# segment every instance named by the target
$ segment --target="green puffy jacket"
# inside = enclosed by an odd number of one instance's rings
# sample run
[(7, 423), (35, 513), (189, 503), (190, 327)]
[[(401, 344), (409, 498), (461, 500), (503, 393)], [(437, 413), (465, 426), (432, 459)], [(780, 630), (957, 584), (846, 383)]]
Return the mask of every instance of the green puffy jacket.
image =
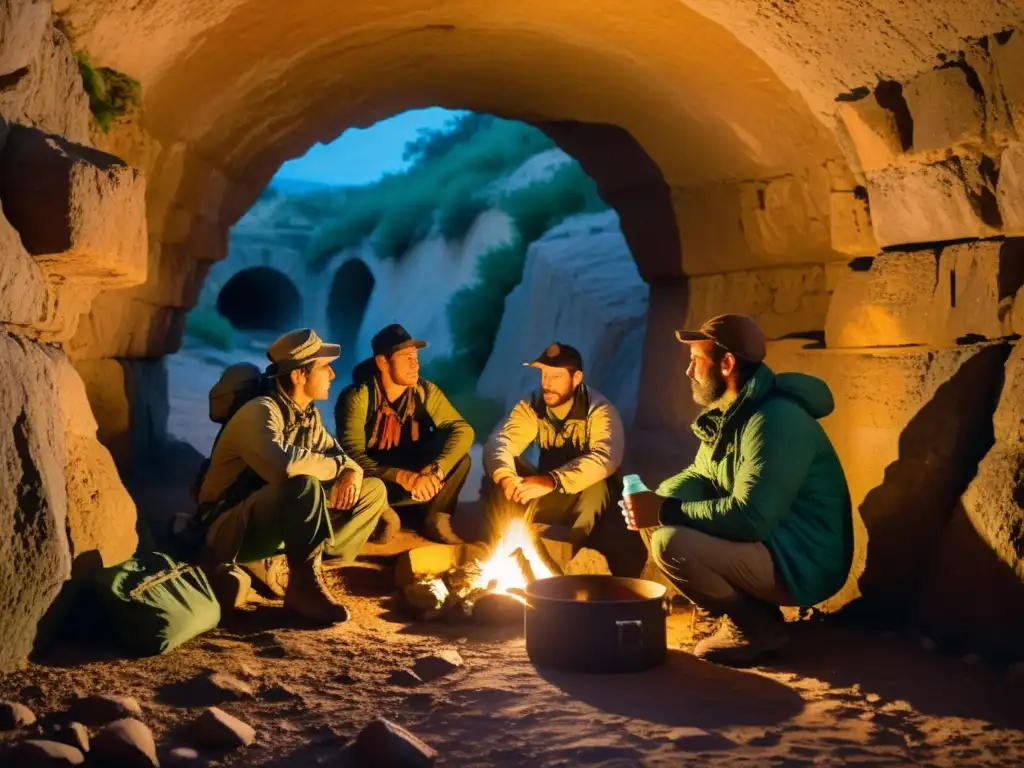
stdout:
[(775, 374), (765, 365), (760, 366), (732, 405), (723, 413), (709, 409), (699, 415), (692, 428), (702, 443), (691, 467), (661, 483), (656, 493), (680, 502), (662, 504), (662, 525), (684, 525), (729, 541), (764, 542), (795, 604), (809, 606), (827, 599), (843, 587), (851, 566), (853, 550), (852, 507), (844, 472), (829, 438), (817, 421), (834, 410), (834, 401), (825, 381), (800, 373)]

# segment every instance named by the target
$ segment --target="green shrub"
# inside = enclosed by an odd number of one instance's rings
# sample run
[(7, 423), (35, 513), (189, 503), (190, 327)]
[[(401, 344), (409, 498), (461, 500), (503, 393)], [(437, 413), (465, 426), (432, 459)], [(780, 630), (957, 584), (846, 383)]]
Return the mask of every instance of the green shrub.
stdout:
[(500, 207), (512, 218), (523, 241), (529, 243), (539, 238), (547, 231), (571, 215), (601, 211), (607, 208), (599, 196), (595, 183), (574, 160), (562, 166), (547, 180), (539, 181), (506, 194), (500, 203)]
[[(531, 156), (554, 145), (546, 135), (531, 126), (488, 116), (465, 116), (456, 119), (447, 133), (424, 134), (407, 145), (406, 156), (415, 162), (408, 171), (387, 176), (376, 184), (346, 189), (342, 195), (335, 189), (298, 196), (294, 208), (313, 220), (326, 220), (314, 237), (307, 258), (314, 269), (322, 269), (331, 256), (372, 236), (373, 245), (381, 258), (399, 259), (419, 240), (429, 236), (436, 222), (440, 233), (449, 240), (460, 240), (487, 204), (478, 194), (495, 180), (514, 169)], [(292, 204), (288, 202), (281, 210), (286, 213)]]
[(474, 372), (474, 383), (490, 356), (504, 310), (504, 301), (510, 291), (521, 281), (526, 249), (517, 240), (512, 243), (492, 249), (481, 256), (476, 265), (476, 281), (455, 292), (449, 300), (447, 308), (448, 323), (451, 331), (455, 356), (465, 359), (466, 365)]
[(477, 395), (475, 390), (480, 371), (464, 356), (457, 355), (453, 357), (447, 356), (435, 358), (423, 366), (422, 373), (423, 377), (438, 385), (467, 422), (474, 428), (476, 442), (483, 443), (493, 428), (504, 415), (502, 405), (499, 401)]
[(385, 207), (379, 223), (373, 234), (371, 241), (376, 255), (384, 259), (398, 260), (416, 243), (428, 237), (432, 228), (435, 201), (426, 196), (415, 194), (420, 190), (416, 190), (399, 204)]
[(79, 51), (74, 54), (82, 77), (83, 87), (89, 98), (90, 110), (100, 128), (105, 132), (118, 117), (127, 113), (141, 101), (141, 87), (138, 81), (122, 73), (106, 67), (94, 67), (86, 51)]
[(330, 257), (347, 248), (357, 246), (373, 233), (380, 222), (383, 210), (370, 198), (354, 196), (345, 210), (346, 215), (335, 219), (327, 226), (316, 231), (311, 244), (308, 258), (314, 268), (323, 269)]
[(231, 351), (234, 347), (234, 329), (230, 322), (214, 308), (196, 307), (186, 316), (185, 330), (186, 334), (224, 351)]

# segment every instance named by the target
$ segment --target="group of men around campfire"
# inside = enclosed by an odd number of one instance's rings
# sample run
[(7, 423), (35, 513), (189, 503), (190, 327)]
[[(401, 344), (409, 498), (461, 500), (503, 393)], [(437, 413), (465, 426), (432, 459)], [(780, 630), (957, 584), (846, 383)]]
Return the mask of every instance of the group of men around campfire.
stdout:
[[(270, 345), (262, 393), (238, 409), (219, 434), (197, 499), (206, 519), (204, 563), (247, 563), (283, 553), (290, 567), (284, 605), (307, 618), (325, 622), (345, 622), (348, 612), (322, 576), (323, 557), (353, 561), (387, 514), (402, 510), (430, 540), (495, 542), (511, 518), (529, 513), (533, 522), (558, 529), (575, 552), (584, 545), (604, 553), (613, 575), (639, 576), (649, 557), (686, 598), (723, 620), (716, 634), (697, 645), (696, 655), (726, 664), (745, 664), (784, 645), (788, 637), (779, 605), (809, 606), (828, 598), (843, 585), (852, 562), (852, 520), (847, 482), (832, 446), (817, 420), (832, 410), (832, 397), (823, 381), (803, 374), (774, 374), (764, 363), (766, 340), (754, 320), (741, 315), (722, 315), (694, 331), (675, 332), (691, 353), (687, 372), (694, 400), (704, 408), (693, 425), (701, 444), (693, 464), (655, 489), (621, 499), (625, 429), (615, 405), (584, 381), (584, 362), (575, 348), (555, 341), (527, 365), (539, 370), (539, 389), (516, 404), (483, 447), (484, 481), (479, 505), (456, 505), (469, 471), (474, 431), (437, 385), (420, 377), (419, 350), (427, 345), (396, 323), (372, 337), (373, 357), (356, 368), (336, 407), (337, 440), (324, 429), (315, 401), (327, 399), (340, 349), (307, 328), (287, 333)], [(523, 457), (532, 445), (539, 450), (535, 466)]]

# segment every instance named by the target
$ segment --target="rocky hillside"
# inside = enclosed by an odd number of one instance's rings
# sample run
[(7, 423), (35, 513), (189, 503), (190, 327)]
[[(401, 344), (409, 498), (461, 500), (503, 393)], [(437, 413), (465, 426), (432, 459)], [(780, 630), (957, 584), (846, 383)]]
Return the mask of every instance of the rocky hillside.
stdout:
[[(396, 185), (390, 176), (372, 187), (323, 189), (296, 193), (272, 186), (231, 231), (228, 258), (212, 267), (188, 324), (193, 338), (225, 349), (240, 341), (237, 330), (276, 331), (307, 324), (344, 346), (339, 371), (345, 372), (370, 354), (370, 338), (383, 326), (398, 321), (431, 344), (422, 354), (426, 375), (441, 384), (485, 436), (493, 422), (533, 380), (517, 367), (512, 375), (502, 376), (509, 354), (521, 356), (519, 345), (541, 348), (555, 337), (578, 346), (586, 353), (589, 368), (627, 415), (634, 411), (647, 292), (613, 214), (606, 207), (578, 164), (533, 128), (501, 121), (487, 123), (452, 147), (420, 150), (424, 157)], [(607, 322), (604, 344), (591, 337), (585, 318), (597, 311)], [(551, 270), (557, 270), (559, 297), (552, 296)], [(616, 343), (632, 335), (632, 356)], [(423, 209), (423, 195), (431, 192), (431, 209)], [(515, 329), (526, 323), (531, 332), (518, 337)]]

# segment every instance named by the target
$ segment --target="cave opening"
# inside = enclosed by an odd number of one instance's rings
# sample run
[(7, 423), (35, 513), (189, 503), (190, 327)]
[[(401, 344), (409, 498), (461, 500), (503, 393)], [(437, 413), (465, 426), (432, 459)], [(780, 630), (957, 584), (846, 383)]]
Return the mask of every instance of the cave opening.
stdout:
[(331, 339), (342, 346), (343, 354), (348, 354), (352, 351), (376, 282), (372, 272), (363, 260), (357, 258), (344, 262), (335, 273), (332, 279), (326, 307), (326, 318)]
[(280, 271), (267, 267), (253, 267), (239, 272), (224, 285), (217, 298), (217, 310), (236, 330), (284, 332), (299, 324), (302, 313), (302, 298), (295, 284)]

